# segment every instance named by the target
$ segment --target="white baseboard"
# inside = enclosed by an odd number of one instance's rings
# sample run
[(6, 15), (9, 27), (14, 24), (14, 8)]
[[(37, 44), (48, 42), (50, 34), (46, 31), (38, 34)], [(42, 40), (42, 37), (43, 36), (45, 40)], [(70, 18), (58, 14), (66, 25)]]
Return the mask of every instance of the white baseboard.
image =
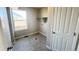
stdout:
[(23, 38), (25, 36), (29, 36), (37, 33), (39, 32), (34, 32), (26, 35), (23, 35), (15, 38), (18, 39)]
[(47, 36), (43, 33), (39, 31), (38, 33), (39, 33), (46, 37)]
[(29, 35), (37, 34), (39, 32), (34, 32), (26, 35), (30, 36)]
[(20, 36), (15, 38), (15, 39), (19, 39), (24, 37), (25, 36), (33, 35), (34, 34), (39, 33), (46, 37), (47, 36), (43, 33), (39, 31), (38, 32), (34, 32), (29, 34)]

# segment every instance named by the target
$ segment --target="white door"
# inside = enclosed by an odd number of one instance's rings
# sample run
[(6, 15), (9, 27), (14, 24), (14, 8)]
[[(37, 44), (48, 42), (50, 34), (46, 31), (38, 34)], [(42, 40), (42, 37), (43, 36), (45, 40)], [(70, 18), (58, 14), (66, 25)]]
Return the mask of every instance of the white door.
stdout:
[(77, 40), (77, 36), (75, 30), (76, 32), (76, 29), (78, 18), (79, 9), (77, 8), (67, 8), (64, 7), (60, 8), (54, 8), (54, 16), (52, 24), (52, 50), (65, 51), (66, 50), (70, 51), (68, 50), (75, 50), (76, 40)]
[(0, 51), (3, 51), (7, 49), (5, 49), (4, 38), (3, 31), (2, 27), (1, 16), (0, 19)]

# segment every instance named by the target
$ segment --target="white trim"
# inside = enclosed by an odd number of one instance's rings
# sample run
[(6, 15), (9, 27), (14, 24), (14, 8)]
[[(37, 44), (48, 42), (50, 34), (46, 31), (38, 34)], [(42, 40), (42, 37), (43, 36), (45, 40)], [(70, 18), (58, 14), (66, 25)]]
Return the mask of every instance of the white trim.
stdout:
[(45, 34), (39, 31), (38, 33), (42, 34), (43, 36), (47, 37)]
[(35, 32), (33, 33), (32, 33), (25, 35), (17, 37), (14, 38), (18, 39), (23, 38), (25, 36), (29, 36), (40, 32)]
[(43, 33), (39, 31), (38, 32), (34, 32), (26, 35), (18, 36), (20, 37), (15, 37), (15, 39), (17, 39), (21, 38), (25, 36), (33, 35), (34, 34), (39, 33), (46, 37), (47, 36)]

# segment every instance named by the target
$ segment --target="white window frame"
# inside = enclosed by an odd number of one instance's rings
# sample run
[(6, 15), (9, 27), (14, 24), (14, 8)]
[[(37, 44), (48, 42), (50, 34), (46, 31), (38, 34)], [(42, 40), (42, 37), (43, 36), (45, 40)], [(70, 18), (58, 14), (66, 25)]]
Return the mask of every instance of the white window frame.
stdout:
[(27, 14), (26, 10), (14, 10), (17, 11), (24, 11), (26, 15), (25, 16), (26, 19), (24, 20), (26, 24), (25, 25), (26, 27), (22, 29), (15, 29), (16, 27), (15, 26), (15, 22), (14, 21), (15, 21), (13, 16), (13, 12), (14, 8), (12, 11), (12, 16), (14, 25), (14, 30), (16, 31), (27, 30), (28, 29), (27, 22)]

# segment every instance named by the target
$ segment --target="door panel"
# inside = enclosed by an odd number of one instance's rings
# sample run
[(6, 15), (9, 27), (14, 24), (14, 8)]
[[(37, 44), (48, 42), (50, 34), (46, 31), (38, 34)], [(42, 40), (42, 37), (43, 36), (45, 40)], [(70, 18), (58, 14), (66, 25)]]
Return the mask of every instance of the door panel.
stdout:
[(59, 27), (61, 15), (61, 8), (58, 8), (57, 20), (56, 31), (57, 32), (59, 32)]
[(59, 26), (60, 24), (59, 28), (59, 32), (60, 34), (63, 33), (64, 29), (65, 22), (66, 14), (66, 8), (62, 8), (61, 11), (61, 15), (60, 22)]
[[(77, 13), (77, 24), (74, 32), (75, 34), (72, 45), (72, 49), (70, 50), (77, 50), (75, 48), (77, 47), (75, 47), (79, 38), (78, 39), (79, 33), (79, 13), (78, 11)], [(76, 12), (77, 11), (79, 10), (79, 8), (76, 8)]]
[(57, 47), (57, 51), (60, 51), (62, 46), (62, 40), (63, 38), (62, 37), (58, 37), (58, 42)]
[(53, 42), (53, 48), (52, 46), (53, 50), (56, 50), (57, 38), (55, 35), (53, 38), (54, 39)]
[[(62, 30), (64, 30), (63, 34), (64, 36), (63, 37), (62, 46), (61, 50), (65, 50), (66, 46), (67, 48), (66, 44), (69, 39), (69, 28), (71, 17), (71, 8), (67, 8), (67, 9), (66, 13), (65, 18), (66, 16), (64, 24), (64, 29)], [(71, 35), (71, 34), (70, 33), (70, 35)], [(71, 44), (70, 43), (70, 45), (71, 45)]]
[(52, 40), (53, 45), (52, 43), (52, 49), (55, 50), (62, 50), (60, 51), (69, 50), (74, 50), (74, 46), (76, 45), (76, 41), (73, 41), (77, 39), (78, 38), (75, 38), (74, 34), (76, 27), (78, 19), (78, 11), (79, 13), (78, 8), (54, 8), (54, 16), (52, 24), (53, 22), (52, 26), (53, 24), (52, 32), (53, 30), (52, 34), (52, 38), (53, 42)]
[[(62, 46), (65, 48), (62, 50), (68, 51), (72, 50), (71, 49), (72, 44), (74, 36), (73, 38), (73, 35), (69, 35), (63, 38), (63, 39), (65, 42), (65, 46)], [(64, 42), (63, 43), (64, 45)]]
[(70, 20), (71, 16), (71, 12), (72, 12), (71, 8), (67, 8), (66, 18), (64, 30), (64, 33), (68, 33), (69, 29), (70, 22), (71, 18)]
[(58, 8), (55, 8), (54, 10), (54, 14), (53, 25), (53, 32), (56, 32), (57, 20), (57, 16)]
[[(63, 40), (63, 35), (65, 23), (66, 18), (66, 14), (67, 8), (62, 8), (61, 13), (60, 23), (59, 26), (60, 24), (59, 29), (59, 33), (58, 31), (59, 35), (57, 36), (61, 35), (62, 37), (62, 42), (61, 40), (62, 44), (61, 50), (64, 50), (65, 42), (65, 40)], [(63, 43), (64, 43), (64, 44), (63, 45)]]
[(56, 50), (57, 38), (54, 32), (56, 32), (56, 27), (57, 23), (56, 25), (57, 21), (57, 12), (58, 8), (54, 8), (54, 14), (53, 25), (53, 33), (52, 31), (53, 35), (52, 38), (53, 36), (53, 45), (52, 43), (53, 47), (52, 46), (53, 50)]
[(69, 29), (69, 33), (74, 33), (77, 23), (78, 18), (77, 20), (78, 16), (78, 9), (76, 8), (72, 8), (72, 12), (70, 24)]
[[(66, 46), (67, 48), (65, 50), (73, 50), (76, 49), (71, 47), (75, 47), (75, 43), (74, 45), (72, 44), (76, 41), (72, 41), (77, 39), (77, 37), (76, 39), (74, 35), (76, 27), (78, 19), (78, 11), (79, 13), (78, 8), (72, 8), (71, 21), (70, 20), (69, 32), (67, 32), (71, 35), (67, 37), (70, 37), (70, 39), (66, 42), (70, 43)], [(69, 49), (69, 45), (70, 45), (70, 49)]]
[[(74, 43), (73, 42), (72, 49), (74, 49), (74, 45), (76, 46), (75, 50), (79, 51), (79, 15), (78, 15), (78, 22), (77, 22), (76, 30), (75, 30), (76, 36), (75, 36), (75, 39), (73, 40)], [(76, 42), (78, 42), (76, 43)], [(76, 40), (75, 40), (76, 39)], [(75, 41), (75, 42), (74, 41)]]

